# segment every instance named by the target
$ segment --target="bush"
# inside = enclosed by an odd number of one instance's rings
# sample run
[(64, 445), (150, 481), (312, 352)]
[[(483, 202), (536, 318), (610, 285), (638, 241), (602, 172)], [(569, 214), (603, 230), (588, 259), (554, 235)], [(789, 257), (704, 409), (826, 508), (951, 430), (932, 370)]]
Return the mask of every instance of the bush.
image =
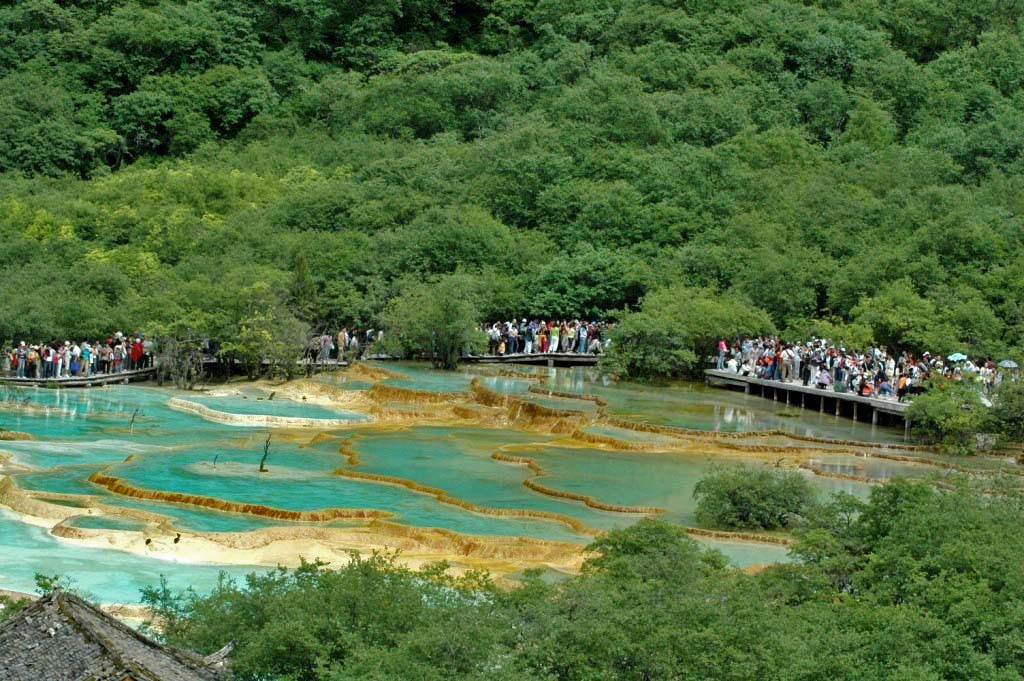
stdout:
[(613, 343), (604, 364), (607, 369), (622, 376), (638, 377), (698, 375), (704, 367), (702, 359), (712, 354), (719, 338), (734, 338), (742, 334), (752, 335), (774, 333), (775, 329), (768, 315), (742, 296), (706, 289), (672, 286), (646, 294), (639, 311), (625, 315), (612, 334)]
[(994, 396), (993, 407), (991, 414), (996, 428), (1005, 437), (1015, 441), (1024, 441), (1024, 382), (1017, 380), (1003, 382)]
[(966, 381), (935, 379), (928, 384), (926, 392), (916, 397), (904, 415), (910, 422), (915, 433), (927, 442), (938, 445), (950, 452), (960, 454), (972, 454), (977, 448), (977, 434), (992, 426), (992, 416), (983, 402), (976, 386)]
[(399, 295), (390, 301), (384, 313), (383, 321), (388, 332), (385, 336), (384, 350), (392, 354), (427, 356), (436, 368), (454, 369), (465, 352), (479, 349), (483, 336), (475, 327), (480, 316), (474, 289), (476, 280), (464, 274), (452, 274), (435, 281), (410, 285)]
[(26, 598), (18, 598), (4, 595), (0, 595), (0, 623), (13, 616), (31, 602)]
[(693, 496), (698, 499), (696, 514), (698, 522), (705, 525), (733, 529), (778, 529), (790, 526), (795, 516), (802, 516), (814, 501), (814, 494), (810, 484), (804, 476), (797, 472), (745, 467), (719, 468), (697, 483)]

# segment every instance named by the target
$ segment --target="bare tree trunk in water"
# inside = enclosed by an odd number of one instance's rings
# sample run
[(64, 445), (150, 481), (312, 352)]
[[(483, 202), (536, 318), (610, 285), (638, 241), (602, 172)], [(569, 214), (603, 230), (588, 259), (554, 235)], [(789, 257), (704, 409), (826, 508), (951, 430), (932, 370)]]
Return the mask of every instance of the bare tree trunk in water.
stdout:
[(265, 466), (265, 463), (268, 456), (270, 443), (272, 434), (268, 433), (266, 440), (264, 444), (264, 452), (262, 457), (260, 461), (259, 470), (260, 473), (268, 472), (268, 470)]

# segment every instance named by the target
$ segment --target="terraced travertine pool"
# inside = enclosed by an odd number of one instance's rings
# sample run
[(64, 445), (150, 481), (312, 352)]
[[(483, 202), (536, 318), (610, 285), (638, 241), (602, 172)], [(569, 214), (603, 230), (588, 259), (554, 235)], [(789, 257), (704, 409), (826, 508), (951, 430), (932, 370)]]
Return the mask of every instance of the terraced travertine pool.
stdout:
[[(459, 567), (487, 567), (500, 576), (535, 564), (570, 570), (579, 565), (581, 548), (601, 531), (622, 527), (652, 513), (687, 526), (695, 525), (693, 487), (709, 469), (725, 461), (800, 466), (823, 496), (839, 490), (865, 496), (876, 481), (899, 475), (932, 476), (934, 467), (880, 456), (906, 455), (903, 432), (861, 424), (688, 383), (653, 386), (610, 382), (591, 370), (471, 367), (447, 374), (413, 363), (370, 364), (283, 385), (232, 383), (207, 392), (185, 393), (153, 387), (111, 386), (87, 390), (7, 389), (0, 391), (0, 428), (27, 434), (33, 439), (0, 441), (0, 512), (0, 588), (30, 590), (33, 572), (67, 574), (103, 602), (136, 602), (139, 588), (168, 575), (172, 585), (211, 586), (224, 565), (233, 574), (315, 557), (345, 561), (349, 549), (399, 548), (412, 564), (446, 558)], [(741, 565), (787, 560), (785, 545), (724, 537), (697, 537)], [(266, 445), (266, 471), (259, 470)]]

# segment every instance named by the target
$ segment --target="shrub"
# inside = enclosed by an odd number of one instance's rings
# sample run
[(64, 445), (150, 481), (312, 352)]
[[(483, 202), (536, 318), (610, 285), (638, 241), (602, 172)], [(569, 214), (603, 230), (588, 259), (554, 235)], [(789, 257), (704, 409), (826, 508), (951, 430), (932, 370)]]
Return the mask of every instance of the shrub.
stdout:
[(935, 379), (929, 383), (927, 391), (916, 397), (904, 415), (910, 422), (915, 433), (927, 442), (939, 445), (950, 453), (969, 454), (974, 452), (977, 446), (976, 435), (992, 425), (991, 414), (983, 402), (976, 386), (965, 381)]
[(993, 422), (1000, 433), (1011, 440), (1024, 441), (1024, 382), (1017, 380), (1003, 382), (994, 396), (992, 414)]
[(696, 484), (694, 495), (698, 501), (696, 511), (697, 520), (702, 524), (732, 529), (775, 529), (788, 527), (796, 516), (803, 515), (814, 501), (814, 495), (810, 483), (799, 472), (745, 467), (733, 467), (715, 470)]
[(767, 314), (740, 295), (677, 285), (653, 291), (644, 297), (640, 310), (625, 315), (612, 334), (612, 346), (603, 366), (610, 371), (625, 376), (644, 378), (659, 376), (699, 375), (704, 368), (703, 359), (712, 354), (719, 338), (734, 338), (742, 334), (774, 333), (775, 328)]

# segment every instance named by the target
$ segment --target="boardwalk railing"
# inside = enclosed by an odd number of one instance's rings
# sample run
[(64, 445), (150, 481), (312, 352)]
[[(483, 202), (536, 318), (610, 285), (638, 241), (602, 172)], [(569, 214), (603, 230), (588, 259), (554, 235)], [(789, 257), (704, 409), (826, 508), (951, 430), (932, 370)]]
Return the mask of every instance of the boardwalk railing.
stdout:
[(861, 396), (850, 392), (841, 392), (804, 385), (798, 382), (788, 382), (765, 379), (724, 370), (708, 369), (704, 372), (708, 384), (742, 389), (747, 394), (753, 394), (802, 408), (809, 408), (851, 418), (855, 420), (868, 420), (874, 425), (884, 422), (889, 423), (902, 423), (905, 427), (909, 427), (904, 415), (908, 405), (893, 399)]
[(95, 374), (90, 376), (69, 376), (58, 378), (37, 378), (33, 377), (19, 378), (12, 376), (6, 376), (0, 377), (0, 383), (11, 385), (38, 386), (51, 387), (90, 387), (111, 384), (125, 384), (135, 381), (147, 380), (156, 376), (157, 370), (156, 365), (144, 368), (112, 373)]
[(463, 362), (470, 363), (499, 364), (516, 364), (556, 366), (566, 367), (571, 366), (595, 366), (599, 360), (599, 356), (590, 354), (574, 353), (560, 353), (522, 353), (499, 355), (468, 355), (461, 358)]

